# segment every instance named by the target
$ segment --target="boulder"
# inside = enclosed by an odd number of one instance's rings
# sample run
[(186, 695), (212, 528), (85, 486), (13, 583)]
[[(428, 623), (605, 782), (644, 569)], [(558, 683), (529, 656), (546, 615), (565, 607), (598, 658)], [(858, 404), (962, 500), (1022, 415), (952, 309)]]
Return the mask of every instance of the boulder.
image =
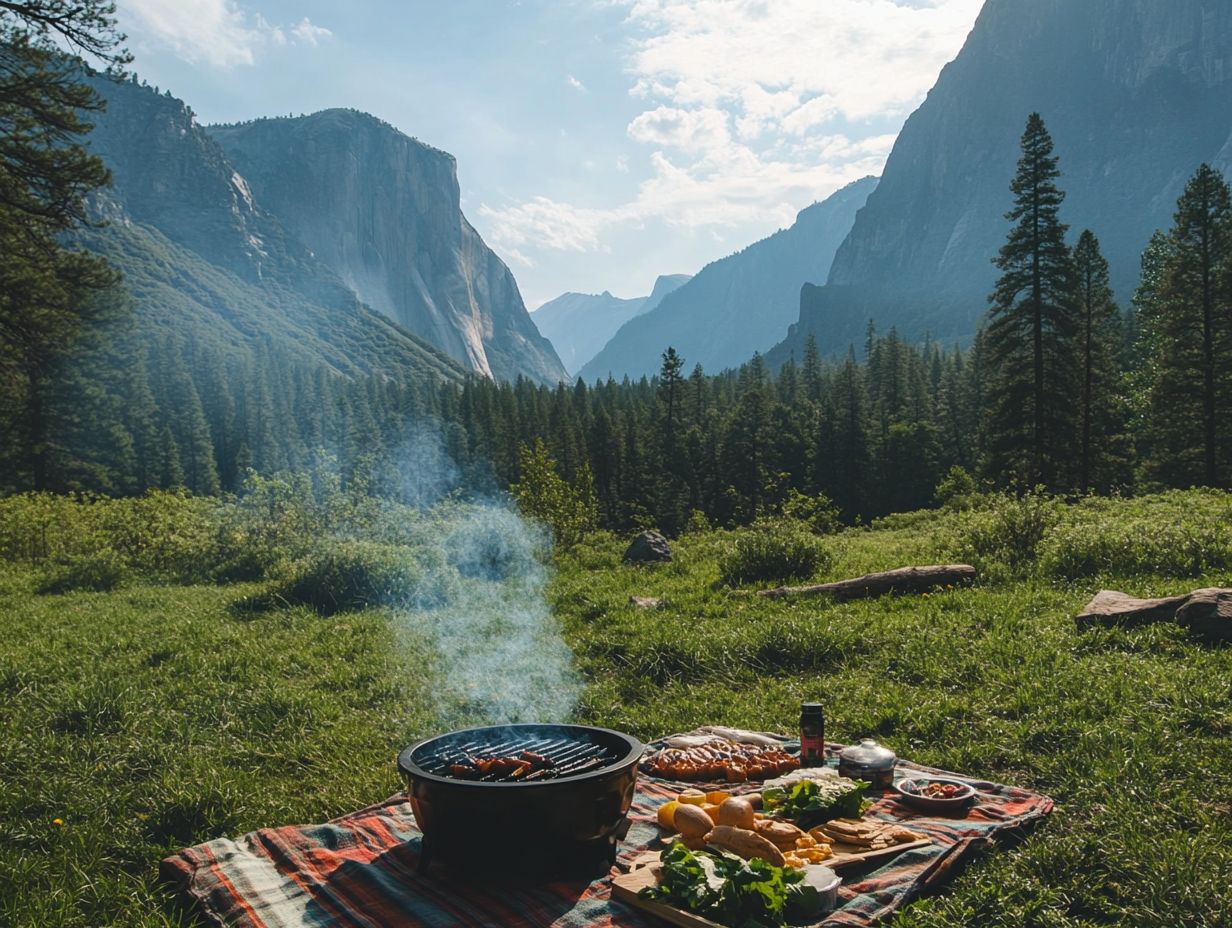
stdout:
[(641, 533), (634, 539), (624, 554), (623, 559), (625, 563), (646, 563), (667, 562), (672, 560), (672, 553), (666, 538), (657, 531), (649, 530)]
[(631, 596), (628, 605), (642, 609), (657, 609), (661, 604), (660, 598), (648, 597)]
[(1232, 589), (1220, 588), (1208, 588), (1195, 591), (1176, 612), (1175, 620), (1193, 633), (1209, 640), (1232, 641)]
[(1077, 618), (1079, 626), (1094, 624), (1133, 626), (1160, 621), (1174, 621), (1194, 634), (1209, 640), (1232, 640), (1232, 588), (1203, 588), (1184, 595), (1155, 599), (1138, 599), (1117, 591), (1102, 590), (1092, 599)]
[(1153, 622), (1174, 620), (1177, 610), (1189, 598), (1185, 595), (1155, 599), (1138, 599), (1117, 591), (1101, 590), (1086, 606), (1077, 619), (1078, 625), (1095, 624), (1134, 626)]

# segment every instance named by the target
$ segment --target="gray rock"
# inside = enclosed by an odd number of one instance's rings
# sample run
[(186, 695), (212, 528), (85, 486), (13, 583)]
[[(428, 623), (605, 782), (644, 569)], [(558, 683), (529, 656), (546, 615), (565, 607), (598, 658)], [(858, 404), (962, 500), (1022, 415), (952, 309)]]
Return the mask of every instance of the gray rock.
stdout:
[(1232, 641), (1232, 589), (1220, 588), (1208, 588), (1194, 591), (1176, 613), (1176, 621), (1191, 632), (1209, 640)]
[(666, 538), (657, 531), (649, 530), (641, 533), (635, 538), (626, 551), (623, 558), (625, 563), (644, 563), (667, 562), (672, 560), (672, 553)]
[(630, 596), (629, 605), (642, 609), (657, 609), (661, 604), (660, 598), (648, 597)]
[(1113, 625), (1131, 627), (1159, 621), (1174, 621), (1194, 634), (1210, 640), (1232, 640), (1232, 588), (1203, 588), (1184, 595), (1154, 599), (1138, 599), (1116, 591), (1102, 590), (1092, 599), (1077, 618), (1079, 626), (1094, 624)]

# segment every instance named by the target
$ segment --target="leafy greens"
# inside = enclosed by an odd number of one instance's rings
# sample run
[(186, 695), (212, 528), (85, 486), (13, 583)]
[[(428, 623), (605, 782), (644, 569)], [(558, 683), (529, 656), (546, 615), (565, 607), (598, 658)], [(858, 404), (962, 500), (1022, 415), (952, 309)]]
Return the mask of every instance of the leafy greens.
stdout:
[(864, 795), (868, 787), (866, 782), (835, 777), (824, 781), (808, 779), (796, 782), (787, 787), (766, 788), (762, 794), (763, 806), (766, 812), (794, 821), (799, 826), (806, 829), (835, 818), (859, 818), (870, 804)]
[(691, 851), (678, 841), (662, 853), (662, 877), (659, 885), (641, 890), (641, 897), (673, 905), (733, 928), (777, 928), (788, 923), (808, 920), (820, 911), (821, 899), (815, 888), (803, 883), (804, 875), (798, 870), (776, 867), (758, 858), (746, 862), (738, 858)]

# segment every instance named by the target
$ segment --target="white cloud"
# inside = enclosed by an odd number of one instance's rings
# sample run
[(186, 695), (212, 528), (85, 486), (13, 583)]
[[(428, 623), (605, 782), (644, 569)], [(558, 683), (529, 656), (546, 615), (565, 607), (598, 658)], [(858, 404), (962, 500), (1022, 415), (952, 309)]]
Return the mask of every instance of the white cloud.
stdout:
[[(653, 221), (712, 233), (746, 223), (789, 225), (798, 209), (863, 175), (879, 173), (894, 143), (896, 129), (934, 83), (942, 66), (956, 55), (984, 0), (595, 0), (626, 9), (626, 27), (635, 35), (629, 59), (630, 94), (646, 104), (627, 126), (628, 138), (647, 148), (642, 181), (633, 200), (604, 208), (581, 207), (544, 197), (502, 207), (481, 206), (493, 243), (507, 254), (524, 256), (539, 249), (581, 252), (603, 251), (606, 231)], [(622, 154), (617, 170), (633, 169)]]
[(838, 114), (852, 120), (909, 112), (935, 80), (940, 66), (955, 55), (984, 0), (936, 0), (928, 5), (908, 5), (888, 0), (625, 0), (629, 24), (643, 32), (631, 61), (638, 92), (682, 105), (744, 107), (751, 87), (794, 98), (797, 106), (813, 96), (827, 96)]
[(332, 37), (333, 33), (328, 29), (311, 23), (309, 18), (305, 17), (291, 29), (292, 35), (304, 43), (315, 47), (323, 40)]
[(315, 25), (306, 17), (291, 27), (272, 24), (259, 14), (250, 14), (235, 0), (119, 0), (119, 19), (137, 47), (146, 46), (167, 48), (187, 62), (221, 68), (254, 64), (260, 51), (268, 46), (283, 46), (297, 43), (314, 46), (332, 34), (328, 29)]
[(730, 142), (726, 113), (718, 109), (704, 108), (689, 110), (661, 106), (638, 115), (627, 127), (628, 136), (635, 141), (695, 153), (702, 153), (725, 148)]
[(586, 93), (587, 89), (583, 82), (571, 74), (567, 76), (567, 82), (569, 86), (581, 93)]

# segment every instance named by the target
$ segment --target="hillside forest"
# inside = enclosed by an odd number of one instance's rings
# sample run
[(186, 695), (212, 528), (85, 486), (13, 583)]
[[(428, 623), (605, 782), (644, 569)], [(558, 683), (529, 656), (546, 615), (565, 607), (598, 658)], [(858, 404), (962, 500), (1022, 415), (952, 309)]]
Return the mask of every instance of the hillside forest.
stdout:
[[(27, 43), (23, 67), (45, 76), (29, 100), (16, 104), (10, 148), (47, 182), (4, 204), (3, 304), (0, 308), (0, 494), (41, 491), (130, 496), (158, 488), (208, 496), (238, 492), (251, 473), (336, 471), (345, 486), (408, 502), (527, 487), (527, 466), (561, 485), (582, 524), (622, 529), (652, 524), (676, 534), (691, 523), (730, 526), (790, 510), (827, 523), (850, 523), (935, 504), (938, 496), (982, 483), (1080, 495), (1199, 485), (1226, 488), (1232, 472), (1232, 211), (1228, 185), (1220, 173), (1203, 164), (1193, 175), (1177, 205), (1173, 228), (1157, 233), (1142, 256), (1141, 282), (1131, 306), (1116, 306), (1097, 237), (1064, 224), (1063, 161), (1038, 113), (1026, 122), (1002, 251), (991, 258), (1002, 274), (972, 345), (914, 344), (870, 322), (863, 345), (817, 344), (773, 370), (757, 356), (736, 370), (709, 373), (665, 345), (657, 377), (555, 385), (403, 370), (358, 374), (257, 341), (240, 351), (177, 331), (171, 306), (155, 325), (132, 311), (124, 282), (105, 259), (74, 245), (73, 230), (89, 227), (88, 194), (106, 184), (107, 171), (80, 146), (98, 99), (51, 50)], [(422, 476), (426, 450), (440, 446), (447, 463)], [(56, 117), (57, 147), (47, 149), (37, 127)], [(142, 260), (172, 260), (150, 248)]]

